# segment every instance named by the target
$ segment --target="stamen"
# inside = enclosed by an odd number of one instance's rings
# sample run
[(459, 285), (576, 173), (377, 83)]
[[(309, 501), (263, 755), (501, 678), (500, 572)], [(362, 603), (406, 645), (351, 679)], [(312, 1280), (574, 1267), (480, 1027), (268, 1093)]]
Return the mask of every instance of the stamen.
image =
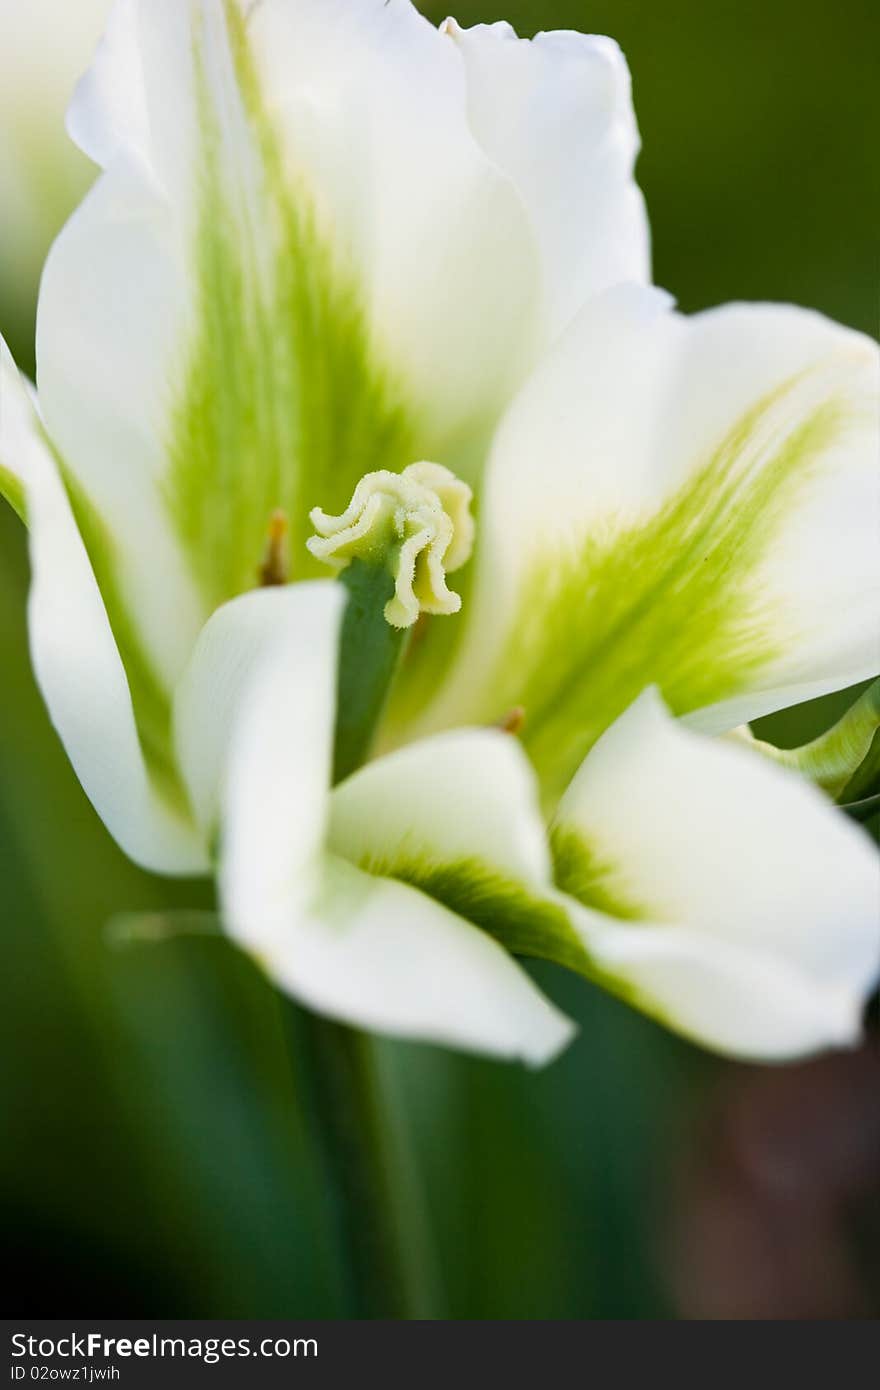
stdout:
[(526, 712), (524, 706), (514, 706), (495, 726), (501, 730), (515, 737), (520, 732), (525, 724)]
[(263, 587), (282, 586), (288, 582), (290, 571), (288, 536), (289, 527), (287, 515), (282, 509), (276, 509), (271, 516), (267, 533), (267, 541), (263, 560), (258, 572), (259, 582)]

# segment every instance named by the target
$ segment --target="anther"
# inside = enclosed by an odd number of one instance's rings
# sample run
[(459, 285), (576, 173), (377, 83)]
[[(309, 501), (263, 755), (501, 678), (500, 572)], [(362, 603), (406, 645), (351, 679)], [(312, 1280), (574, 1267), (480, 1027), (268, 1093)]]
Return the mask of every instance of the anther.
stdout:
[(266, 545), (263, 560), (258, 571), (259, 583), (265, 587), (285, 585), (288, 581), (290, 572), (288, 537), (289, 528), (287, 514), (282, 510), (278, 509), (273, 512), (269, 522)]
[(521, 731), (525, 723), (526, 713), (524, 706), (513, 706), (503, 718), (498, 721), (496, 727), (506, 733), (515, 736)]

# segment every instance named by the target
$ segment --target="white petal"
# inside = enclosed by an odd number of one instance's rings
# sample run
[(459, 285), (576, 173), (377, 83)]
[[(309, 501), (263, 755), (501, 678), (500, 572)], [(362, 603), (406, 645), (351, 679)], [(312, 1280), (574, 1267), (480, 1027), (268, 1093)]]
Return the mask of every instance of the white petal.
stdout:
[(685, 319), (660, 292), (632, 287), (596, 297), (526, 386), (499, 429), (493, 449), (481, 519), (479, 573), (459, 662), (426, 726), (494, 718), (516, 704), (526, 708), (524, 741), (548, 788), (560, 790), (596, 737), (648, 684), (657, 684), (678, 714), (720, 706), (702, 722), (718, 729), (860, 679), (880, 668), (880, 587), (877, 348), (870, 340), (805, 310), (776, 306), (730, 306)]
[[(312, 898), (322, 855), (327, 817), (336, 701), (337, 647), (346, 591), (332, 581), (294, 585), (283, 591), (285, 617), (242, 690), (230, 731), (221, 797), (223, 812), (222, 851), (219, 882), (225, 922), (236, 939), (260, 953), (291, 934)], [(204, 786), (209, 780), (200, 771), (198, 781)]]
[(863, 1000), (849, 990), (832, 984), (822, 987), (784, 960), (702, 934), (699, 930), (655, 924), (610, 927), (594, 914), (575, 908), (572, 914), (595, 964), (607, 973), (609, 987), (671, 1029), (719, 1053), (745, 1060), (775, 1062), (797, 1059), (829, 1048), (856, 1046), (862, 1035)]
[(162, 490), (168, 468), (167, 453), (174, 372), (183, 353), (184, 270), (176, 251), (163, 196), (145, 169), (121, 158), (112, 173), (100, 179), (53, 246), (44, 271), (37, 324), (37, 363), (41, 410), (68, 470), (116, 542), (123, 598), (147, 645), (158, 678), (170, 689), (179, 673), (207, 612), (185, 563)]
[[(195, 816), (208, 840), (217, 830), (222, 785), (234, 722), (259, 664), (301, 611), (305, 599), (298, 586), (261, 588), (229, 602), (214, 613), (201, 632), (190, 661), (174, 696), (174, 744)], [(336, 597), (322, 601), (335, 613)]]
[(386, 1034), (452, 1046), (540, 1066), (550, 1061), (572, 1038), (574, 1027), (537, 989), (507, 952), (487, 935), (424, 894), (394, 880), (363, 873), (341, 859), (325, 861), (322, 887), (309, 912), (292, 925), (286, 940), (275, 940), (267, 951), (260, 952), (264, 964), (285, 989), (315, 1009), (353, 1024)]
[[(671, 1023), (715, 1046), (747, 1055), (791, 1055), (855, 1039), (859, 1031), (861, 1010), (880, 973), (880, 861), (868, 837), (841, 814), (826, 797), (795, 774), (768, 762), (747, 745), (695, 735), (671, 719), (655, 692), (646, 692), (593, 748), (559, 807), (558, 826), (577, 837), (603, 891), (635, 906), (636, 917), (650, 926), (624, 921), (612, 926), (589, 912), (577, 918), (596, 961), (645, 996), (642, 1001)], [(590, 888), (578, 894), (590, 909)]]
[(151, 141), (147, 103), (139, 57), (138, 0), (116, 0), (111, 6), (104, 0), (106, 27), (88, 69), (80, 78), (67, 110), (67, 128), (72, 139), (89, 158), (102, 167), (106, 167), (118, 150), (129, 149), (145, 160), (149, 160)]
[(330, 844), (332, 851), (360, 864), (372, 861), (386, 864), (390, 873), (397, 859), (423, 860), (436, 865), (452, 865), (458, 861), (477, 860), (488, 869), (539, 890), (549, 886), (552, 877), (544, 827), (538, 808), (533, 775), (514, 737), (498, 731), (472, 729), (452, 732), (421, 741), (367, 765), (335, 790), (331, 801)]
[(147, 770), (137, 732), (128, 683), (108, 617), (55, 464), (28, 396), (5, 346), (0, 339), (0, 467), (18, 475), (24, 489), (30, 534), (32, 585), (29, 603), (30, 644), (35, 673), (53, 722), (88, 797), (116, 840), (130, 857), (148, 869), (169, 874), (202, 872), (208, 865), (202, 842), (182, 810), (172, 808), (156, 789)]
[[(224, 916), (233, 935), (254, 954), (282, 987), (318, 1011), (382, 1032), (466, 1047), (536, 1063), (548, 1060), (569, 1038), (572, 1027), (540, 994), (506, 952), (488, 936), (425, 895), (391, 879), (374, 876), (324, 852), (332, 742), (337, 632), (341, 589), (329, 584), (293, 586), (290, 618), (257, 671), (233, 729), (225, 803), (221, 889)], [(528, 861), (536, 855), (529, 827), (517, 857)]]
[(650, 280), (649, 234), (643, 199), (633, 180), (633, 167), (639, 144), (626, 62), (618, 46), (608, 38), (571, 32), (540, 33), (532, 40), (519, 39), (509, 24), (499, 23), (463, 29), (451, 20), (443, 27), (462, 55), (467, 82), (468, 114), (472, 129), (489, 156), (513, 180), (528, 209), (541, 253), (547, 329), (553, 339), (591, 295), (618, 282)]

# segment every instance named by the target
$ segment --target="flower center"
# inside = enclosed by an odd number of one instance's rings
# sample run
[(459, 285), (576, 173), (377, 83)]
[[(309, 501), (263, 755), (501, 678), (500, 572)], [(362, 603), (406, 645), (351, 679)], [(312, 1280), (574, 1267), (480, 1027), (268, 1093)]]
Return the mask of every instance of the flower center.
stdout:
[(474, 522), (470, 512), (472, 490), (445, 467), (429, 462), (418, 462), (398, 473), (382, 470), (366, 474), (357, 485), (348, 508), (339, 516), (331, 516), (315, 507), (309, 516), (317, 534), (306, 543), (311, 554), (340, 573), (355, 559), (387, 570), (394, 580), (394, 594), (384, 606), (384, 617), (393, 628), (408, 628), (415, 623), (420, 613), (447, 615), (459, 612), (462, 598), (446, 586), (446, 573), (459, 569), (470, 558), (474, 536)]

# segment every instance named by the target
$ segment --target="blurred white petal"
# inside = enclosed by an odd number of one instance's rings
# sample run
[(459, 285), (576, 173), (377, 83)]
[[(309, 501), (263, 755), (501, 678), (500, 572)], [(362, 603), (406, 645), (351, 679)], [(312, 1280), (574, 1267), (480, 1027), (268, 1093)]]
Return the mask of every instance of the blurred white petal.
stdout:
[(169, 874), (197, 873), (207, 869), (207, 856), (180, 800), (162, 792), (147, 766), (137, 730), (128, 681), (108, 616), (55, 462), (32, 403), (4, 343), (0, 339), (0, 492), (3, 474), (15, 475), (22, 487), (29, 528), (32, 581), (29, 604), (29, 636), (35, 674), (54, 725), (89, 799), (125, 852), (145, 868)]
[[(692, 733), (672, 719), (655, 692), (649, 691), (608, 731), (589, 754), (560, 805), (554, 831), (560, 885), (579, 898), (572, 917), (595, 964), (633, 1001), (680, 1031), (718, 1049), (743, 1056), (781, 1058), (855, 1042), (860, 1035), (862, 1008), (880, 976), (880, 861), (869, 838), (801, 777), (760, 758), (749, 747)], [(616, 901), (624, 915), (616, 923), (596, 910)]]

